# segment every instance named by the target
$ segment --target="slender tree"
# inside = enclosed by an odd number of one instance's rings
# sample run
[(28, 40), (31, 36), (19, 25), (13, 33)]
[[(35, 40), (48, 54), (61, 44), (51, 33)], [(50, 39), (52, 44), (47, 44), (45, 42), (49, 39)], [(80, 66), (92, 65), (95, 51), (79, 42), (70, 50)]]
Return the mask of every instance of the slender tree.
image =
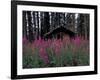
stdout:
[(31, 19), (32, 19), (31, 15), (31, 11), (27, 11), (28, 19), (28, 28), (29, 32), (28, 30), (29, 36), (29, 41), (32, 42), (33, 40), (33, 31)]

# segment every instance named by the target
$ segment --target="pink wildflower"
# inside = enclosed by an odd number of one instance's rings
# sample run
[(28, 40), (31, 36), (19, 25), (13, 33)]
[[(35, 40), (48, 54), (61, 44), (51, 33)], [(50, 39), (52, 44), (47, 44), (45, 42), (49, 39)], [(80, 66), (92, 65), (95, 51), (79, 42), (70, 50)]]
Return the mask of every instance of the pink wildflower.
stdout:
[(28, 42), (27, 38), (25, 37), (23, 37), (23, 44), (27, 44)]
[(81, 43), (81, 38), (80, 37), (76, 37), (76, 38), (72, 40), (76, 46), (79, 46)]

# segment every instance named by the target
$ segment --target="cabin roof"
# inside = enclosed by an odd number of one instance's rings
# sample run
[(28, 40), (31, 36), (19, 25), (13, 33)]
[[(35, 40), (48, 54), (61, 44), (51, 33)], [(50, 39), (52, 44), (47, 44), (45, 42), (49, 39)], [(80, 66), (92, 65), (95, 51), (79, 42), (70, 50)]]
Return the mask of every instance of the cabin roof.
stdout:
[(75, 35), (75, 33), (68, 29), (64, 27), (56, 27), (56, 28), (52, 30), (45, 34), (44, 33), (44, 37), (45, 37), (51, 34), (55, 34), (61, 32), (63, 32), (67, 34), (71, 34)]

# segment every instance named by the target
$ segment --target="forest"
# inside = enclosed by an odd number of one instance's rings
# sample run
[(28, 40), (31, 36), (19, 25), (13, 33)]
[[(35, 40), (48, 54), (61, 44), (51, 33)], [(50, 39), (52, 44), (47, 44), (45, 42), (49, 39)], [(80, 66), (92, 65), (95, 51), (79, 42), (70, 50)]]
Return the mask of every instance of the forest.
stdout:
[(89, 26), (90, 28), (89, 19), (90, 18), (89, 14), (78, 13), (60, 12), (49, 12), (31, 11), (23, 11), (22, 18), (23, 16), (23, 68), (31, 68), (48, 67), (55, 67), (72, 66), (82, 66), (89, 65)]
[[(66, 13), (50, 12), (44, 12), (28, 11), (23, 11), (23, 36), (26, 37), (31, 43), (34, 39), (38, 38), (36, 39), (40, 38), (38, 37), (45, 38), (46, 33), (50, 32), (58, 27), (63, 27), (73, 32), (73, 34), (74, 32), (76, 36), (80, 36), (85, 38), (83, 39), (89, 39), (89, 14), (72, 13)], [(52, 37), (55, 37), (53, 34)]]

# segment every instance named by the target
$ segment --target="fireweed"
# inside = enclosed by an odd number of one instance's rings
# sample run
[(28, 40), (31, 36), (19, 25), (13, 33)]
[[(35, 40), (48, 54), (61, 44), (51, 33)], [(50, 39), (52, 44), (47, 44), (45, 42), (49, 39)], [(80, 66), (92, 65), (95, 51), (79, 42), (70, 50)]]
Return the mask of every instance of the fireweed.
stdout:
[(70, 37), (63, 37), (63, 39), (50, 39), (46, 40), (42, 39), (39, 37), (39, 39), (35, 39), (31, 44), (24, 36), (23, 41), (23, 68), (32, 68), (37, 67), (35, 68), (40, 67), (50, 67), (54, 66), (52, 67), (60, 66), (58, 67), (63, 66), (61, 67), (66, 66), (82, 66), (89, 65), (89, 40), (86, 40), (81, 37), (76, 37), (73, 39), (68, 38)]

